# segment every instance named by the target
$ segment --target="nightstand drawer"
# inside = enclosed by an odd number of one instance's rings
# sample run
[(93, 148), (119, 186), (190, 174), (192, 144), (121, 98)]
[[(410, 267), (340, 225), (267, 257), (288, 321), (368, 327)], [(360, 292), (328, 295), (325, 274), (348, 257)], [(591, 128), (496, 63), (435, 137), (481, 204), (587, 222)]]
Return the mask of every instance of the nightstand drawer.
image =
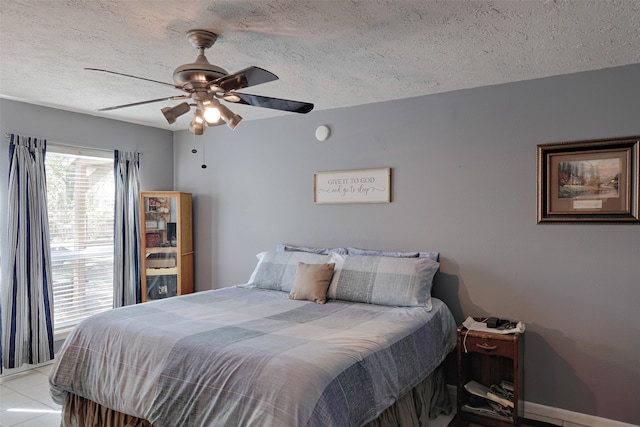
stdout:
[(471, 333), (466, 336), (463, 331), (462, 336), (464, 351), (467, 352), (472, 352), (506, 357), (511, 359), (514, 358), (514, 344), (513, 340), (504, 340), (489, 336), (485, 334), (480, 335), (476, 333)]

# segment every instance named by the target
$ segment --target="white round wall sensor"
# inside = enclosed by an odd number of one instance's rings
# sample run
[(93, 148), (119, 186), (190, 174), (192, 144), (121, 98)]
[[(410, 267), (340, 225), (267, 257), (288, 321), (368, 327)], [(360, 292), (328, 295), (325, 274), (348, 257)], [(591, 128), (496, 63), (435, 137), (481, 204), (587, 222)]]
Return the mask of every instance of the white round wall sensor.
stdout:
[(330, 134), (330, 130), (328, 126), (324, 125), (322, 125), (317, 128), (315, 133), (316, 139), (320, 141), (324, 141), (327, 140)]

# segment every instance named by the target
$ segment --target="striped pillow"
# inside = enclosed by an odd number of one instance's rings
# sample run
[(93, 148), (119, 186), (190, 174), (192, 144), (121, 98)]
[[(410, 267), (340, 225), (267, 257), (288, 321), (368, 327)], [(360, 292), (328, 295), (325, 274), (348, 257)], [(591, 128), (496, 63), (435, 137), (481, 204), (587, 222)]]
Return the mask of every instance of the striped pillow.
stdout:
[(391, 306), (419, 306), (432, 310), (431, 290), (434, 277), (439, 267), (439, 263), (431, 258), (402, 258), (374, 256), (343, 255), (332, 253), (329, 258), (329, 262), (335, 263), (335, 271), (327, 293), (327, 298)]

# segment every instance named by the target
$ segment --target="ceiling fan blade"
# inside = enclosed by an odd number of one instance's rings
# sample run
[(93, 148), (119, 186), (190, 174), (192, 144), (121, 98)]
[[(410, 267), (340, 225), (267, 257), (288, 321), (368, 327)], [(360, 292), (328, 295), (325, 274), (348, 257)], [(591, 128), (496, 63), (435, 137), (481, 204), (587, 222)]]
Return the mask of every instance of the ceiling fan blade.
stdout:
[(314, 104), (310, 103), (262, 96), (235, 92), (223, 95), (223, 99), (229, 102), (279, 110), (300, 113), (304, 114), (309, 112), (313, 109)]
[(146, 78), (130, 75), (113, 71), (101, 69), (93, 68), (85, 68), (85, 70), (101, 72), (113, 74), (122, 76), (132, 78), (138, 79), (151, 82), (169, 86), (179, 89), (181, 89), (181, 87), (168, 83), (154, 80)]
[(143, 101), (127, 104), (104, 108), (97, 110), (98, 111), (107, 111), (119, 109), (129, 107), (141, 105), (169, 100), (173, 100), (186, 99), (191, 97), (191, 95), (178, 95), (174, 96), (161, 98), (151, 100)]
[(240, 89), (251, 86), (254, 86), (272, 81), (278, 80), (278, 77), (274, 74), (266, 70), (259, 67), (252, 66), (239, 71), (217, 79), (210, 83), (210, 87), (214, 88), (217, 87), (224, 92)]

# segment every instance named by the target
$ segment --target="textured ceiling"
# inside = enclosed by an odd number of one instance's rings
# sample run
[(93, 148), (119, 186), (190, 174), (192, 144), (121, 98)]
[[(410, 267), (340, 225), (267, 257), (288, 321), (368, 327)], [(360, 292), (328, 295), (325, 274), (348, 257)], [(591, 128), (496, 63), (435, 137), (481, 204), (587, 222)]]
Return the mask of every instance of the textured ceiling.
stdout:
[[(254, 64), (275, 73), (281, 80), (242, 90), (248, 93), (312, 102), (320, 110), (617, 66), (640, 62), (640, 1), (577, 0), (573, 1), (510, 1), (340, 0), (336, 1), (266, 0), (192, 0), (188, 1), (140, 0), (0, 0), (0, 97), (76, 111), (168, 129), (187, 129), (191, 115), (182, 116), (175, 125), (168, 125), (159, 110), (178, 101), (156, 103), (98, 114), (98, 108), (181, 94), (178, 90), (160, 84), (82, 70), (86, 67), (101, 68), (170, 83), (175, 67), (195, 60), (197, 53), (185, 36), (189, 29), (204, 28), (221, 34), (219, 40), (205, 53), (211, 63), (233, 72)], [(227, 104), (247, 120), (290, 114), (256, 107)]]

